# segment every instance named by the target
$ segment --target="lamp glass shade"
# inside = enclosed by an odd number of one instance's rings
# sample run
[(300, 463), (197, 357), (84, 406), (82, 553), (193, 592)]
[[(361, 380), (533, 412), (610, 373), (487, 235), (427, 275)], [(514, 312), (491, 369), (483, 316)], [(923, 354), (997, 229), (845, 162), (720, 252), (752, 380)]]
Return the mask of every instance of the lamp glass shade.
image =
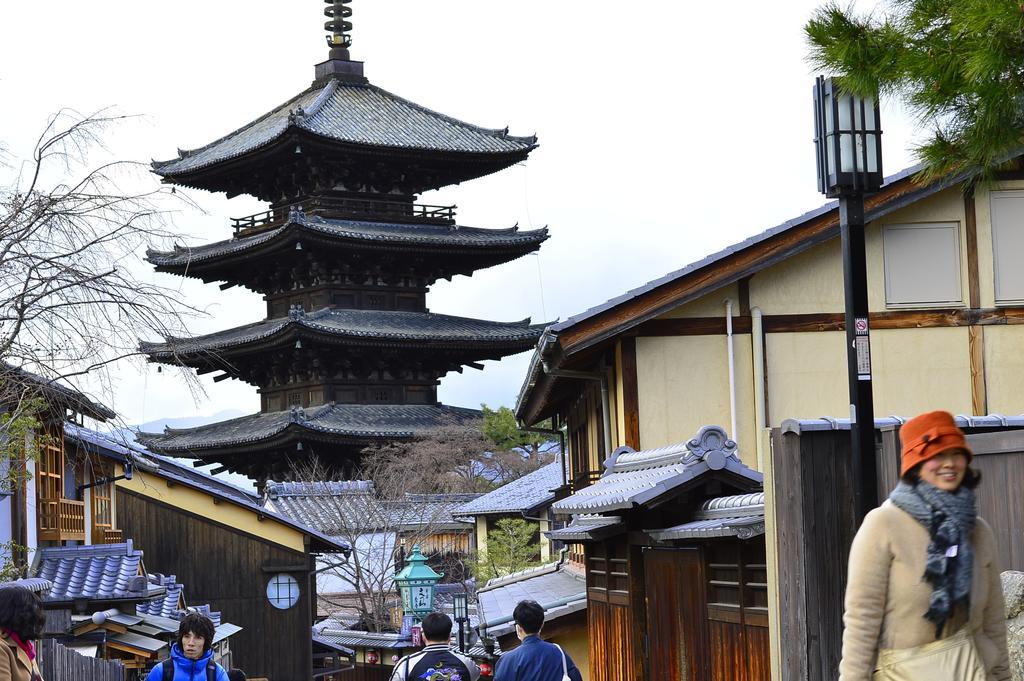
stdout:
[(463, 622), (468, 620), (468, 597), (466, 593), (462, 592), (456, 592), (453, 596), (453, 612), (455, 620)]
[(877, 97), (859, 97), (842, 92), (831, 79), (817, 78), (814, 90), (816, 146), (819, 190), (831, 197), (855, 193), (866, 193), (877, 191), (882, 183), (880, 118)]

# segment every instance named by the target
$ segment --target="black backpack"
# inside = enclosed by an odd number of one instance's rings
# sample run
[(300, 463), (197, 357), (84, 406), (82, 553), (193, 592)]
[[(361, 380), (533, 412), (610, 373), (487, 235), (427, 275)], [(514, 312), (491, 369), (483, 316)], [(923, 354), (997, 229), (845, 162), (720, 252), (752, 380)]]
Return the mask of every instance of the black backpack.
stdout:
[[(173, 681), (175, 670), (173, 661), (169, 658), (160, 663), (162, 666), (162, 681)], [(216, 681), (216, 672), (217, 666), (212, 657), (206, 667), (206, 677), (207, 681)]]

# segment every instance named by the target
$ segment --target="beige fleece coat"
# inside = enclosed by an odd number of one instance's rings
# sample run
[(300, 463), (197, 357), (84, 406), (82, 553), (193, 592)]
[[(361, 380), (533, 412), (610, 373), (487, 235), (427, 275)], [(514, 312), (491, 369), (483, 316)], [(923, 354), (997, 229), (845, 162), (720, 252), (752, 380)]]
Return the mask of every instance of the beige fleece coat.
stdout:
[[(839, 669), (841, 681), (870, 681), (875, 668), (878, 650), (911, 648), (933, 642), (936, 638), (935, 625), (922, 617), (928, 609), (932, 587), (923, 579), (929, 532), (910, 515), (887, 500), (868, 514), (856, 535), (851, 548), (845, 604), (842, 658)], [(962, 612), (944, 630), (943, 637), (951, 635), (965, 622), (974, 632), (974, 639), (989, 681), (1010, 681), (1003, 597), (994, 537), (991, 527), (979, 517), (972, 537), (975, 553), (969, 614)]]

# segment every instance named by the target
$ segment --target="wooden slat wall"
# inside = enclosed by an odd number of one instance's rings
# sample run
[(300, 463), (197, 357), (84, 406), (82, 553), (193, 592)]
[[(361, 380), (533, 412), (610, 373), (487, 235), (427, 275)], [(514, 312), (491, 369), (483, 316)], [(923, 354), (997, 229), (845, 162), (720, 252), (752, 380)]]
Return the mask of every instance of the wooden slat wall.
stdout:
[(841, 654), (843, 600), (849, 547), (855, 532), (848, 431), (834, 431), (782, 434), (776, 428), (772, 450), (776, 495), (778, 537), (781, 644), (784, 657), (781, 661), (782, 677), (788, 681), (834, 679)]
[(648, 680), (653, 681), (711, 681), (707, 673), (709, 644), (707, 640), (705, 590), (703, 561), (700, 550), (696, 548), (678, 549), (648, 549), (643, 552), (645, 575), (647, 630), (649, 635), (647, 657), (650, 662)]
[[(212, 609), (221, 612), (224, 620), (244, 628), (230, 640), (234, 663), (252, 677), (263, 677), (273, 681), (296, 681), (312, 678), (311, 629), (315, 599), (307, 574), (292, 572), (302, 588), (299, 603), (287, 610), (277, 610), (266, 599), (267, 583), (272, 575), (263, 571), (263, 565), (298, 566), (309, 560), (304, 555), (118, 488), (117, 511), (119, 526), (143, 553), (147, 571), (176, 575), (184, 587), (188, 604), (210, 604)], [(275, 644), (266, 645), (271, 638)]]
[(124, 670), (120, 662), (86, 657), (65, 647), (52, 639), (43, 639), (39, 645), (37, 663), (43, 677), (49, 681), (124, 681)]

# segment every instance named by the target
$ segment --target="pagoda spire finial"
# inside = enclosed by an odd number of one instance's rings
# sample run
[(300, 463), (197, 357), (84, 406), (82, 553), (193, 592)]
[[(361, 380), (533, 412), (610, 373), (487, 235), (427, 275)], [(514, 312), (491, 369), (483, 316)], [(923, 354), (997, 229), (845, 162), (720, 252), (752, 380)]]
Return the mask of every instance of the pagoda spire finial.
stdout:
[(330, 48), (329, 59), (350, 61), (348, 49), (353, 41), (349, 33), (354, 26), (349, 20), (352, 14), (352, 8), (348, 6), (353, 0), (323, 0), (328, 5), (324, 9), (324, 13), (329, 19), (324, 25), (325, 30), (332, 34), (325, 37)]

